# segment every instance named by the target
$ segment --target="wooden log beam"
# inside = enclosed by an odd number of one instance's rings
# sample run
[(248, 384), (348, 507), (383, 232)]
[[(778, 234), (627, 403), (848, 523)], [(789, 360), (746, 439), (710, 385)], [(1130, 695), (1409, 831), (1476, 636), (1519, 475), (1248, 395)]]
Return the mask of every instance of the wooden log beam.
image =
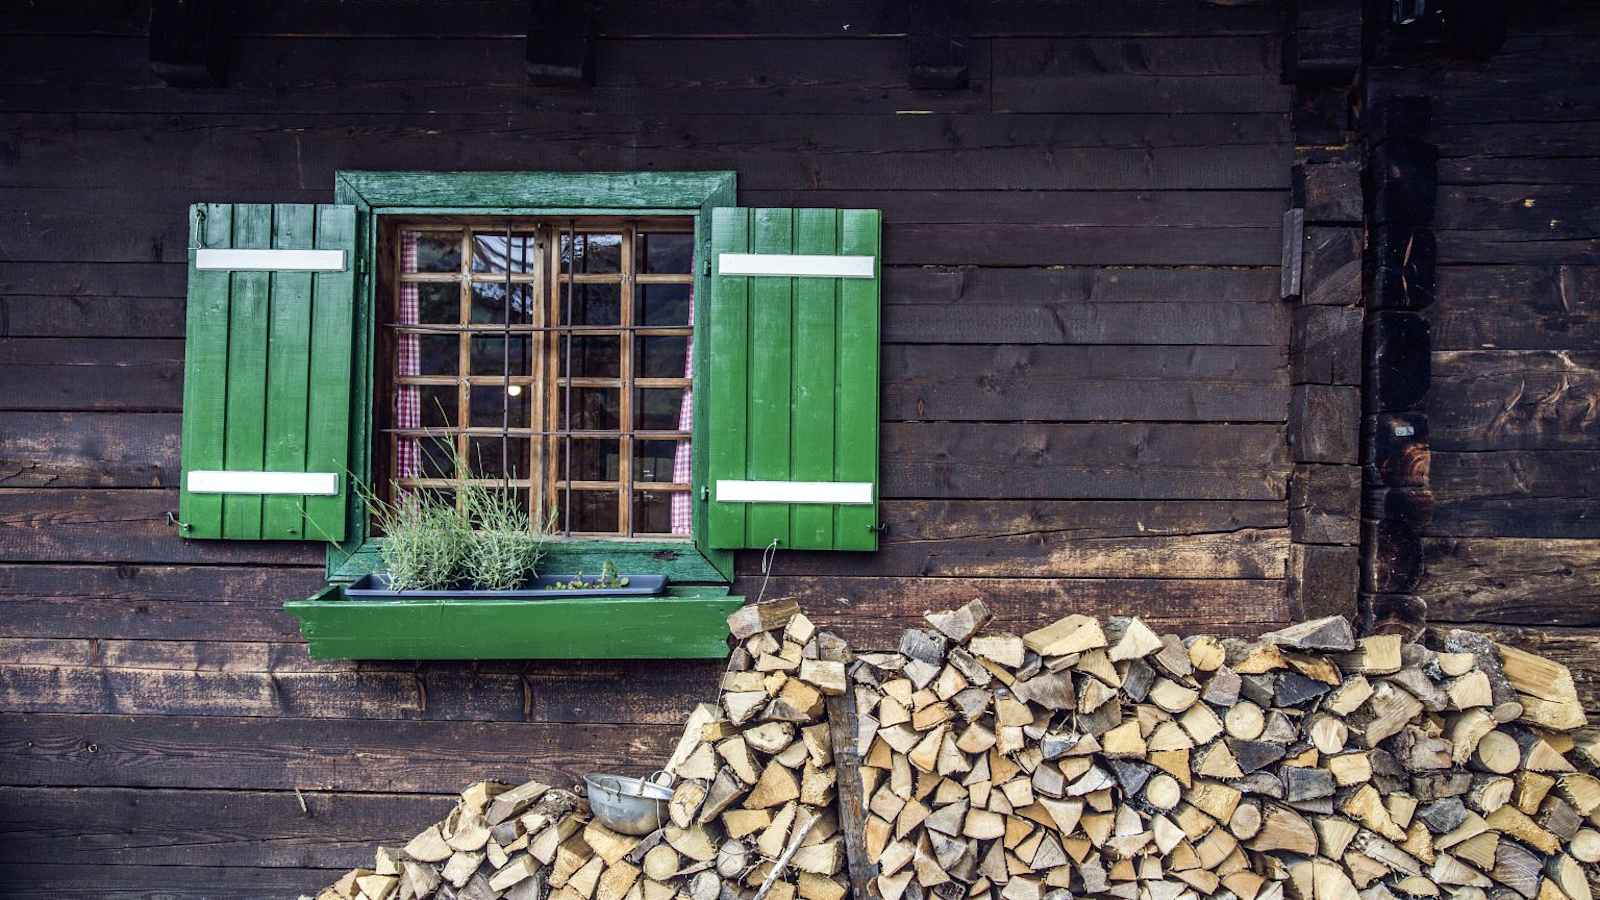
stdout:
[(1404, 487), (1425, 487), (1429, 482), (1431, 463), (1428, 417), (1424, 412), (1403, 412), (1399, 413), (1381, 413), (1367, 417), (1363, 428), (1364, 442), (1362, 458), (1368, 486)]
[(1420, 408), (1427, 395), (1431, 378), (1431, 340), (1429, 324), (1420, 314), (1382, 309), (1367, 318), (1368, 358), (1366, 367), (1365, 404), (1367, 411), (1375, 413), (1409, 411)]
[(1437, 243), (1432, 227), (1398, 224), (1376, 225), (1372, 230), (1371, 249), (1371, 279), (1367, 301), (1368, 309), (1420, 310), (1432, 304), (1436, 295), (1436, 275)]
[(1437, 171), (1438, 149), (1433, 145), (1413, 137), (1398, 137), (1384, 140), (1374, 146), (1369, 156), (1367, 173), (1371, 183), (1369, 221), (1376, 224), (1431, 225), (1434, 218), (1437, 189)]
[(1363, 520), (1362, 533), (1363, 590), (1370, 593), (1410, 593), (1414, 591), (1423, 573), (1423, 553), (1421, 529), (1406, 522), (1381, 520)]

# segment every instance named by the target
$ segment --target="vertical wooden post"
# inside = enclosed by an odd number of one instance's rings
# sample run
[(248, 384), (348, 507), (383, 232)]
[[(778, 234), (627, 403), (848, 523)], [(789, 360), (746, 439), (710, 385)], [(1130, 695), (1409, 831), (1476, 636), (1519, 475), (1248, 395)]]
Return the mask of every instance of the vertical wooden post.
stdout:
[[(836, 777), (837, 803), (840, 831), (844, 839), (848, 875), (854, 900), (870, 900), (869, 887), (876, 874), (876, 867), (868, 860), (864, 844), (866, 803), (861, 775), (862, 755), (857, 745), (858, 723), (853, 688), (848, 685), (843, 695), (825, 697)], [(818, 635), (819, 655), (824, 660), (842, 662), (849, 666), (851, 655), (846, 642), (832, 633), (823, 632)]]

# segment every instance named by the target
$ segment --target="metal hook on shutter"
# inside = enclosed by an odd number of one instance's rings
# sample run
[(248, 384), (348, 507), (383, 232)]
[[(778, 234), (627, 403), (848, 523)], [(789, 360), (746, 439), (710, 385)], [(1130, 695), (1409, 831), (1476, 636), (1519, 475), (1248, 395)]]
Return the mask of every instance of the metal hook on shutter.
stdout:
[(774, 537), (763, 551), (761, 568), (763, 575), (763, 579), (756, 602), (758, 604), (762, 601), (770, 579), (772, 565), (779, 547), (779, 539)]
[(190, 523), (184, 522), (180, 520), (175, 512), (168, 510), (165, 514), (165, 521), (168, 526), (175, 527), (179, 530), (184, 532), (191, 531), (193, 527)]

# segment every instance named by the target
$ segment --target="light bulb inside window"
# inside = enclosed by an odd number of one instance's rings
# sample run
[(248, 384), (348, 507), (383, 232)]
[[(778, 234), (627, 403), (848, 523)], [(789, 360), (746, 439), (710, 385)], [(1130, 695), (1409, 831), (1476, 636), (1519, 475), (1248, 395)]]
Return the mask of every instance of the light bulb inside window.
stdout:
[(506, 390), (508, 395), (514, 397), (520, 396), (523, 389), (521, 385), (512, 384), (508, 386)]

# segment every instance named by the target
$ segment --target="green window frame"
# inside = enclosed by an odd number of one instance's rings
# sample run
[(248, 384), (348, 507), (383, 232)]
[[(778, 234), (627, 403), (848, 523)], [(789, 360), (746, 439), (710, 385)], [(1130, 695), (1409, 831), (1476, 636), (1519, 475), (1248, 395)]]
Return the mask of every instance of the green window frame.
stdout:
[[(341, 171), (336, 173), (335, 202), (356, 208), (356, 249), (355, 336), (349, 472), (369, 484), (373, 474), (378, 293), (376, 258), (380, 220), (383, 216), (456, 215), (546, 216), (669, 215), (692, 218), (694, 229), (694, 295), (709, 298), (712, 208), (735, 206), (736, 176), (732, 171), (606, 173)], [(692, 463), (692, 541), (625, 538), (552, 540), (545, 568), (552, 572), (598, 571), (604, 560), (614, 561), (620, 570), (666, 574), (673, 584), (729, 584), (733, 576), (733, 550), (707, 547), (706, 472), (709, 341), (694, 340)], [(367, 512), (359, 502), (347, 504), (345, 539), (328, 545), (327, 570), (330, 584), (350, 583), (380, 568), (381, 537), (370, 535)], [(706, 335), (710, 303), (696, 302), (694, 333)]]

